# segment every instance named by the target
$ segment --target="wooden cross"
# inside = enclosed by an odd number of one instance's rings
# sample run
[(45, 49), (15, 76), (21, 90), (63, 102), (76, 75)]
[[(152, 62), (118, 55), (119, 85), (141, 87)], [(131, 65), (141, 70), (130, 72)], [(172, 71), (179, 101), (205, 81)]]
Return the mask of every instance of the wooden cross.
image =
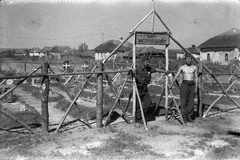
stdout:
[(66, 63), (62, 65), (64, 66), (63, 67), (66, 71), (68, 68), (69, 66), (70, 68), (70, 64)]

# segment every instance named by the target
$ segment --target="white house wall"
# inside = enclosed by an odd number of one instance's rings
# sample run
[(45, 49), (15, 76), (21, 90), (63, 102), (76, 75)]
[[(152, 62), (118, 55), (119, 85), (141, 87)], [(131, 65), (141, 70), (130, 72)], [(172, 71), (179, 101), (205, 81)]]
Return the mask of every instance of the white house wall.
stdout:
[(40, 57), (45, 56), (43, 55), (45, 54), (36, 52), (32, 52), (28, 54), (31, 56), (35, 56)]
[(177, 59), (183, 59), (184, 58), (184, 54), (180, 53), (177, 53)]
[[(235, 50), (231, 51), (226, 51), (210, 52), (201, 52), (200, 55), (200, 60), (203, 61), (207, 61), (207, 55), (210, 54), (210, 60), (213, 62), (215, 62), (223, 64), (228, 64), (229, 62), (230, 61), (235, 58), (238, 58), (240, 60), (239, 50), (236, 48)], [(228, 54), (228, 61), (225, 61), (225, 54)]]
[[(101, 60), (99, 59), (103, 60), (107, 58), (111, 55), (110, 52), (106, 52), (108, 53), (95, 53), (95, 60)], [(108, 59), (114, 59), (115, 60), (118, 53), (119, 52), (115, 52), (115, 54)]]
[[(177, 59), (181, 59), (185, 58), (185, 54), (179, 53), (177, 53)], [(191, 54), (197, 59), (200, 58), (200, 55), (195, 54)]]

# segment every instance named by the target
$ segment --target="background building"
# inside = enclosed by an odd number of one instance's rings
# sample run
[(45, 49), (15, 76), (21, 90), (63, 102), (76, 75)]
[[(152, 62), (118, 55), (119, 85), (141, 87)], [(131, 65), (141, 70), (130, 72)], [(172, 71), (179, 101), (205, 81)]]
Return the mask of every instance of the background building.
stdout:
[(199, 45), (200, 51), (200, 58), (202, 61), (206, 61), (217, 62), (221, 64), (228, 64), (231, 60), (240, 58), (239, 52), (240, 48), (240, 29), (237, 29), (233, 28), (233, 29), (209, 39), (201, 44)]

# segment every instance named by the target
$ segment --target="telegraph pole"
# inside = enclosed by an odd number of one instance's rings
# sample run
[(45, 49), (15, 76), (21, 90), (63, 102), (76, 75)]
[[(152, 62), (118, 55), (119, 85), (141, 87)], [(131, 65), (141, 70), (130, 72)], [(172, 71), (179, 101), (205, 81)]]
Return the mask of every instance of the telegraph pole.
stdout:
[(153, 1), (153, 8), (152, 21), (152, 34), (154, 32), (155, 18), (155, 0), (151, 0)]
[(103, 41), (104, 33), (102, 33), (102, 43), (103, 45)]

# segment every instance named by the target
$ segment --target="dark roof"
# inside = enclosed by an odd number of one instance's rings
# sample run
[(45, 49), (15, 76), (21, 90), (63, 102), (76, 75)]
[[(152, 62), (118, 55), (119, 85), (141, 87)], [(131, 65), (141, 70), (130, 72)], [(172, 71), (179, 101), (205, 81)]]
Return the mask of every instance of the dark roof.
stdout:
[(200, 48), (199, 48), (194, 45), (191, 47), (185, 49), (192, 54), (195, 54), (200, 55)]
[(68, 46), (55, 46), (50, 50), (53, 52), (58, 53), (67, 52), (72, 49)]
[(35, 52), (36, 53), (41, 51), (42, 50), (38, 47), (33, 47), (35, 48), (30, 49), (30, 52)]
[[(132, 57), (133, 51), (134, 50), (128, 50), (130, 51), (126, 51), (123, 55), (123, 57), (128, 58), (128, 57)], [(139, 56), (140, 49), (137, 47), (136, 48), (136, 56)]]
[(152, 54), (157, 54), (161, 52), (160, 50), (152, 46), (148, 47), (143, 47), (139, 54), (140, 55), (150, 54), (148, 55)]
[(80, 52), (80, 56), (83, 57), (87, 57), (92, 58), (90, 57), (95, 57), (95, 52), (92, 50), (88, 50)]
[[(186, 52), (181, 49), (169, 49), (168, 51), (169, 55), (169, 59), (170, 57), (174, 57), (178, 54), (176, 53), (180, 53), (184, 54)], [(158, 53), (154, 52), (153, 52), (150, 54), (154, 56), (156, 55), (161, 56), (165, 56), (165, 50), (163, 49), (156, 49), (160, 51)], [(138, 57), (142, 55), (140, 55), (141, 51), (146, 47), (137, 47), (136, 52), (136, 56)], [(123, 56), (125, 58), (130, 57), (128, 58), (132, 57), (132, 52), (133, 54), (132, 49), (131, 51), (125, 52)], [(150, 55), (149, 51), (148, 54)]]
[(70, 64), (70, 61), (68, 60), (66, 60), (62, 63), (65, 64)]
[(240, 29), (236, 29), (234, 28), (226, 32), (209, 39), (203, 43), (199, 45), (200, 50), (203, 51), (221, 51), (219, 50), (226, 51), (230, 51), (234, 49), (235, 48), (240, 48)]
[[(106, 52), (110, 52), (114, 50), (120, 43), (121, 45), (121, 41), (119, 40), (110, 40), (98, 46), (94, 49), (95, 53), (97, 51)], [(126, 42), (117, 50), (120, 51), (128, 51), (132, 49), (132, 44), (128, 42)]]
[(73, 48), (72, 53), (75, 55), (79, 55), (81, 57), (90, 58), (94, 58), (95, 56), (95, 51), (93, 50), (87, 50), (81, 51), (74, 49)]
[(16, 49), (15, 52), (15, 54), (26, 54), (26, 53), (25, 49)]
[[(136, 57), (140, 57), (144, 55), (148, 55), (157, 57), (161, 56), (159, 57), (165, 56), (164, 51), (165, 50), (155, 48), (151, 46), (152, 47), (137, 47), (136, 50)], [(133, 51), (131, 50), (126, 52), (125, 52), (123, 56), (123, 57), (127, 58), (128, 57), (132, 57)]]
[(19, 50), (17, 49), (21, 50), (25, 50), (27, 48), (0, 48), (0, 52), (4, 51), (15, 50)]
[(50, 52), (52, 49), (52, 47), (43, 47), (41, 50), (41, 52), (46, 53), (46, 52)]
[[(178, 53), (182, 54), (180, 53), (185, 53), (185, 51), (181, 49), (169, 49), (168, 53), (169, 51), (169, 55), (172, 54), (180, 54)], [(165, 51), (164, 50), (164, 52), (165, 52)]]

